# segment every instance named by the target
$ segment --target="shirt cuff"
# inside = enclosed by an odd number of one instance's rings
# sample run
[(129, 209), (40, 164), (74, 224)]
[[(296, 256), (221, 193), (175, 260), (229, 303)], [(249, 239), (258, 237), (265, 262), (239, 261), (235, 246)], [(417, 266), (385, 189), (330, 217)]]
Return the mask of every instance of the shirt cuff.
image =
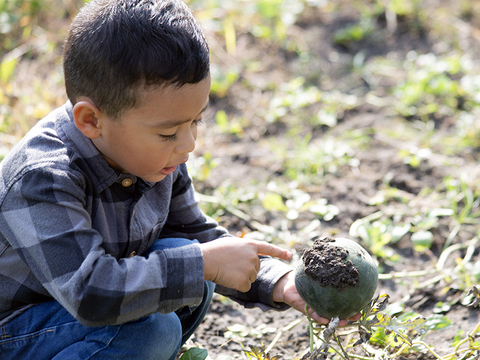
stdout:
[(289, 304), (273, 302), (273, 289), (278, 280), (293, 269), (290, 265), (284, 263), (279, 260), (269, 257), (261, 257), (261, 265), (256, 281), (252, 284), (251, 288), (248, 292), (244, 293), (232, 289), (217, 285), (215, 291), (220, 294), (228, 297), (247, 308), (258, 307), (264, 311), (273, 310), (278, 310), (282, 311), (290, 308)]
[(280, 261), (269, 257), (261, 258), (261, 268), (257, 276), (259, 304), (253, 304), (265, 311), (270, 309), (285, 310), (291, 307), (285, 303), (273, 302), (273, 289), (277, 282), (285, 275), (294, 269), (290, 266)]

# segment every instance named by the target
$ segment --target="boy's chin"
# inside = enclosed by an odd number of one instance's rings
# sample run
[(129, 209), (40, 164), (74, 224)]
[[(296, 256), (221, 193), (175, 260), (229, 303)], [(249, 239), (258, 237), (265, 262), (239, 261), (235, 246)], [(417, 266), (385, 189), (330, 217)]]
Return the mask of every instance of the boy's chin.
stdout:
[(157, 175), (141, 176), (140, 176), (143, 180), (147, 182), (154, 183), (162, 181), (166, 176), (167, 175), (159, 174)]

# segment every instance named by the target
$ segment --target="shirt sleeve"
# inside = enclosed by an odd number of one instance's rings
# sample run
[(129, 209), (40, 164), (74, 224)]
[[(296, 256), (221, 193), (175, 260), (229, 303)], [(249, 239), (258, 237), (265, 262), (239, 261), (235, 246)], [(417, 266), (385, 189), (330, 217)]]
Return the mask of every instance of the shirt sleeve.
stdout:
[[(222, 237), (230, 236), (225, 229), (217, 224), (214, 220), (207, 216), (201, 211), (195, 198), (191, 179), (187, 172), (186, 166), (182, 166), (174, 185), (169, 215), (167, 223), (162, 232), (161, 237), (180, 237), (194, 239), (204, 242), (213, 240)], [(273, 287), (280, 278), (287, 273), (293, 270), (290, 266), (276, 259), (261, 256), (261, 268), (257, 275), (257, 280), (253, 283), (251, 288), (247, 293), (243, 293), (236, 290), (217, 285), (216, 292), (229, 297), (247, 308), (258, 307), (265, 311), (271, 309), (284, 310), (290, 307), (286, 304), (273, 302), (272, 297)]]
[(252, 285), (250, 290), (245, 293), (232, 289), (221, 286), (217, 286), (215, 291), (220, 294), (226, 296), (248, 308), (258, 307), (264, 311), (272, 310), (278, 310), (282, 311), (291, 307), (285, 303), (278, 303), (273, 301), (272, 296), (274, 286), (281, 277), (294, 270), (291, 266), (271, 257), (265, 257), (261, 256), (261, 266), (256, 280)]
[[(203, 296), (203, 262), (199, 245), (193, 244), (177, 249), (158, 251), (148, 257), (137, 256), (118, 259), (106, 253), (102, 246), (102, 237), (92, 226), (91, 216), (85, 209), (85, 178), (71, 172), (43, 167), (26, 173), (9, 188), (0, 209), (0, 228), (3, 236), (19, 255), (38, 281), (38, 287), (42, 286), (81, 323), (88, 326), (98, 326), (123, 323), (157, 312), (168, 313), (186, 305), (199, 305)], [(19, 298), (11, 301), (26, 301)]]

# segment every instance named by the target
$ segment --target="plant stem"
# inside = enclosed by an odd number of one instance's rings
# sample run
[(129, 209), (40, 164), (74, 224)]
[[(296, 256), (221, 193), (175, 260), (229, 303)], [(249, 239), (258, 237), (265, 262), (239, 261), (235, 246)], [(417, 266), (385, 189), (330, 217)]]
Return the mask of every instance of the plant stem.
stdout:
[(371, 360), (374, 358), (370, 357), (367, 357), (359, 355), (354, 354), (350, 354), (348, 355), (352, 358), (363, 360)]
[(264, 225), (254, 220), (247, 214), (243, 212), (231, 205), (215, 196), (211, 196), (197, 193), (195, 195), (202, 201), (217, 204), (223, 207), (227, 211), (233, 215), (243, 220), (253, 228), (259, 231), (267, 233), (272, 233), (273, 229), (270, 226)]
[(455, 347), (455, 353), (456, 353), (461, 345), (470, 340), (469, 339), (469, 338), (474, 336), (474, 334), (480, 330), (480, 322), (478, 322), (476, 326), (472, 332), (470, 332), (468, 336), (458, 343)]
[(470, 348), (464, 348), (466, 349), (458, 350), (449, 354), (443, 356), (442, 359), (443, 360), (457, 359), (459, 358), (459, 354), (466, 353), (464, 352), (472, 351), (472, 349)]
[[(429, 345), (422, 341), (418, 340), (419, 341), (414, 341), (413, 340), (412, 345), (423, 345), (436, 359), (441, 360), (445, 360), (445, 358), (437, 354), (434, 349), (429, 346)], [(398, 351), (394, 354), (392, 358), (395, 358), (401, 354), (409, 345), (407, 344), (403, 344)]]
[(443, 250), (447, 249), (451, 244), (453, 240), (458, 233), (460, 229), (461, 225), (460, 223), (457, 223), (452, 231), (449, 235), (443, 247)]
[(479, 239), (475, 238), (471, 240), (466, 244), (458, 244), (450, 245), (447, 249), (443, 250), (437, 262), (436, 267), (437, 271), (442, 271), (448, 258), (451, 254), (452, 253), (457, 250), (463, 249), (468, 246), (469, 246), (471, 242), (477, 242), (478, 240)]
[(304, 318), (303, 317), (294, 321), (288, 325), (286, 326), (278, 332), (274, 339), (270, 344), (265, 350), (265, 353), (269, 353), (273, 348), (280, 338), (284, 332), (290, 330), (304, 320)]
[(310, 338), (310, 353), (312, 354), (314, 350), (314, 342), (313, 325), (313, 321), (310, 316), (308, 310), (308, 306), (306, 303), (305, 308), (305, 313), (308, 319), (309, 324), (308, 325), (309, 332)]
[(479, 322), (474, 329), (470, 334), (471, 337), (473, 337), (477, 331), (478, 332), (480, 329), (480, 322)]
[(396, 272), (388, 274), (379, 274), (378, 278), (381, 280), (389, 280), (395, 278), (414, 277), (418, 277), (428, 275), (437, 272), (437, 270), (433, 269), (428, 270), (414, 271), (408, 272), (406, 271)]
[(343, 355), (344, 355), (346, 359), (350, 359), (350, 358), (348, 354), (343, 347), (340, 341), (340, 340), (336, 334), (333, 335), (335, 340), (343, 353)]

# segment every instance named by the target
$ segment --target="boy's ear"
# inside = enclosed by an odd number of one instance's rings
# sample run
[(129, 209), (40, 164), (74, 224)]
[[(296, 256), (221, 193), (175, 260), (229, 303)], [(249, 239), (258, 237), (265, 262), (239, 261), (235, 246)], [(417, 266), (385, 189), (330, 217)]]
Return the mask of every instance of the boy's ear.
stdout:
[(91, 139), (96, 139), (101, 135), (101, 131), (100, 120), (103, 116), (101, 111), (96, 107), (90, 99), (82, 99), (76, 103), (73, 107), (73, 117), (76, 125), (79, 130), (87, 137)]

